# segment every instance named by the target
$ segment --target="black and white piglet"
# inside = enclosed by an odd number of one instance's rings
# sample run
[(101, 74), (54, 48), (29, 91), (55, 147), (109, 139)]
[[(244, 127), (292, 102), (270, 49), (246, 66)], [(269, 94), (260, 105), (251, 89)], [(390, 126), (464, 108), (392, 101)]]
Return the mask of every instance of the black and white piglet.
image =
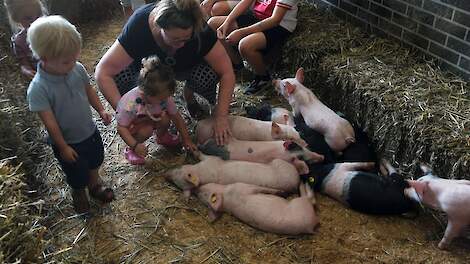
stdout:
[(387, 161), (382, 161), (381, 166), (382, 175), (375, 173), (369, 172), (376, 165), (372, 162), (352, 162), (329, 164), (309, 164), (309, 173), (300, 177), (317, 191), (319, 191), (339, 201), (357, 211), (369, 214), (399, 214), (404, 213), (412, 209), (413, 203), (404, 193), (405, 188), (409, 187), (407, 181), (400, 175), (396, 171)]

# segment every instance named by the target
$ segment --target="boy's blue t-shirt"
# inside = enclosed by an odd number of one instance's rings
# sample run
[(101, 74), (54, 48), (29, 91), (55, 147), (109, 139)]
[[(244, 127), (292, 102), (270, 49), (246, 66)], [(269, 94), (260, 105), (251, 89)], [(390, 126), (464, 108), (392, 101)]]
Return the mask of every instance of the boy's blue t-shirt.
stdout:
[(77, 62), (74, 68), (66, 75), (55, 75), (45, 72), (41, 67), (39, 62), (37, 72), (30, 84), (27, 93), (27, 98), (30, 111), (37, 112), (51, 110), (55, 117), (64, 138), (67, 144), (72, 144), (81, 142), (90, 137), (96, 131), (96, 126), (93, 120), (89, 102), (86, 92), (86, 87), (90, 82), (89, 77), (84, 67), (81, 63)]

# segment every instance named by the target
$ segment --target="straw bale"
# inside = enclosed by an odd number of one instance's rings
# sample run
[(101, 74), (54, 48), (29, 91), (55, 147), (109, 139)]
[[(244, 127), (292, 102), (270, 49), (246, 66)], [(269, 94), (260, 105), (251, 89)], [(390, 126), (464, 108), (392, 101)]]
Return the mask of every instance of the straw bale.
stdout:
[[(355, 41), (340, 41), (348, 38), (344, 27), (340, 26), (332, 39), (323, 42), (314, 40), (307, 45), (298, 39), (303, 36), (312, 36), (311, 32), (300, 26), (295, 35), (287, 44), (288, 49), (297, 52), (285, 53), (290, 58), (284, 60), (293, 63), (288, 67), (291, 77), (300, 65), (306, 69), (306, 84), (321, 100), (334, 109), (345, 114), (348, 119), (365, 129), (374, 142), (378, 153), (400, 163), (407, 173), (416, 173), (418, 162), (429, 162), (438, 174), (447, 178), (470, 178), (470, 103), (469, 84), (458, 77), (443, 72), (420, 54), (391, 40), (373, 37), (364, 37), (359, 33), (352, 37), (360, 39)], [(339, 23), (332, 21), (321, 22), (324, 28), (329, 28)], [(311, 21), (311, 16), (304, 14), (299, 21)]]

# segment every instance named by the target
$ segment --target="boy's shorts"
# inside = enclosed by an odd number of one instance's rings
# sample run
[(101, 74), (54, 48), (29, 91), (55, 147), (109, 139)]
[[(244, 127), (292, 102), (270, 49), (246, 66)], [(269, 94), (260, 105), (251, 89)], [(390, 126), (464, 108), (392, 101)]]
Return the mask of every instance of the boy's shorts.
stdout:
[[(291, 33), (291, 32), (281, 26), (278, 26), (262, 31), (266, 39), (266, 47), (263, 51), (264, 54), (268, 53), (276, 44), (284, 42)], [(236, 20), (237, 24), (238, 24), (238, 28), (246, 27), (254, 24), (260, 21), (259, 19), (255, 17), (251, 12), (247, 14), (243, 14), (239, 16)]]
[(76, 162), (70, 163), (62, 159), (58, 148), (54, 145), (52, 145), (53, 151), (55, 156), (59, 162), (61, 167), (65, 174), (67, 183), (74, 189), (82, 189), (88, 186), (90, 176), (89, 175), (91, 170), (99, 168), (103, 162), (104, 158), (104, 146), (98, 129), (97, 128), (94, 134), (80, 143), (72, 144), (68, 144), (77, 152), (78, 156)]

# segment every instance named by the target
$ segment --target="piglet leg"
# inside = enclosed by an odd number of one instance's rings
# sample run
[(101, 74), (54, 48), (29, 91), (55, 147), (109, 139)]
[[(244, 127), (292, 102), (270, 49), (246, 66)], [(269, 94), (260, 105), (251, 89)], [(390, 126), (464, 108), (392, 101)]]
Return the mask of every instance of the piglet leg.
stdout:
[(299, 187), (299, 191), (302, 198), (303, 196), (307, 197), (311, 202), (313, 206), (314, 205), (316, 204), (316, 201), (313, 190), (311, 189), (310, 185), (302, 183), (301, 183)]
[(463, 221), (459, 221), (449, 216), (448, 221), (447, 227), (446, 228), (445, 233), (442, 239), (438, 245), (439, 249), (446, 249), (451, 242), (454, 238), (459, 236), (463, 231), (465, 229), (466, 225)]

